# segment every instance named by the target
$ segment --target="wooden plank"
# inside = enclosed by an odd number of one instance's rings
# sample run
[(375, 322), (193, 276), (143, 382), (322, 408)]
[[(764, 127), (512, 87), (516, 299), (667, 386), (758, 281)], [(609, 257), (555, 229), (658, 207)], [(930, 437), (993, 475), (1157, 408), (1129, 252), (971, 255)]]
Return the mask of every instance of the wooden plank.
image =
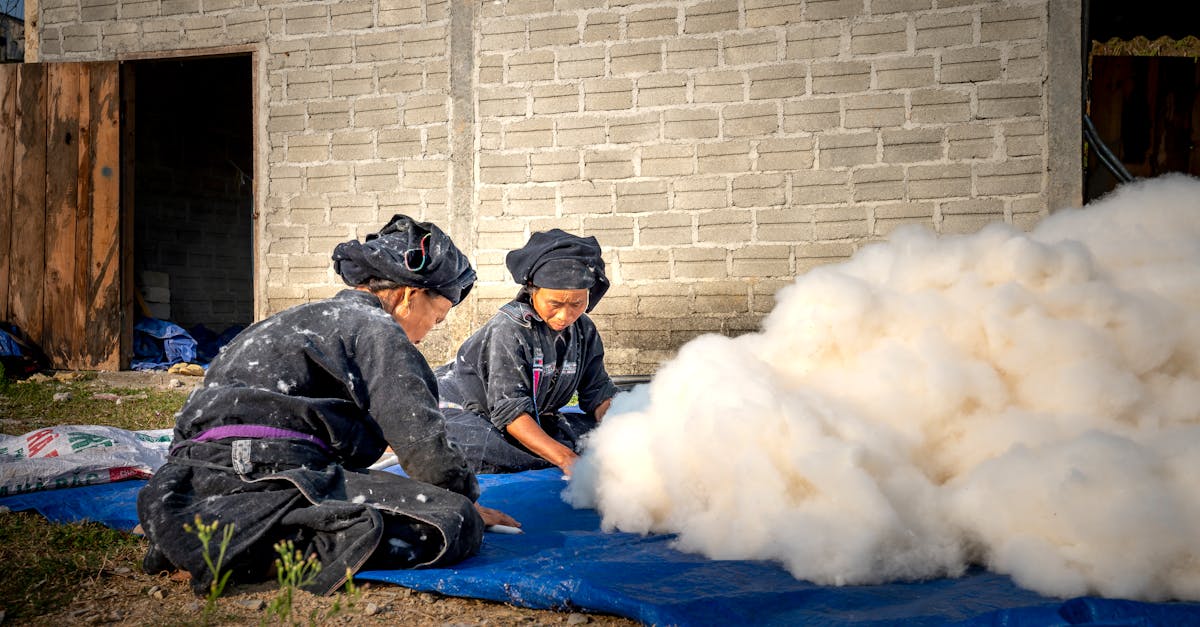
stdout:
[(45, 238), (46, 120), (45, 66), (38, 64), (21, 64), (18, 73), (16, 108), (16, 142), (14, 146), (14, 191), (10, 272), (13, 279), (9, 292), (10, 320), (24, 330), (33, 341), (40, 343), (43, 332), (43, 276), (45, 268), (44, 242)]
[(0, 64), (0, 322), (9, 320), (10, 252), (12, 236), (12, 218), (14, 170), (14, 148), (16, 137), (15, 119), (17, 90), (18, 66), (14, 64)]
[(41, 344), (53, 368), (71, 368), (73, 322), (76, 308), (74, 287), (76, 247), (75, 219), (79, 185), (79, 84), (81, 69), (78, 63), (53, 63), (47, 69), (48, 124), (46, 161), (45, 286), (43, 299), (44, 327)]
[(135, 281), (133, 276), (134, 226), (134, 169), (136, 126), (135, 90), (136, 86), (134, 64), (127, 63), (120, 66), (120, 107), (121, 111), (120, 138), (120, 216), (119, 271), (120, 307), (122, 319), (120, 335), (120, 368), (129, 368), (133, 355), (133, 327), (135, 319), (134, 306)]
[(77, 186), (75, 198), (73, 222), (74, 234), (74, 260), (70, 299), (72, 304), (64, 324), (69, 326), (69, 336), (66, 366), (73, 369), (89, 369), (92, 360), (88, 356), (87, 342), (90, 333), (87, 327), (91, 286), (89, 277), (92, 239), (92, 183), (94, 151), (94, 130), (92, 123), (91, 77), (93, 72), (93, 63), (73, 64), (78, 67), (76, 118), (78, 133), (76, 151), (76, 174)]
[(40, 31), (37, 16), (39, 16), (39, 0), (25, 0), (24, 5), (24, 16), (34, 16), (26, 20), (24, 33), (25, 37), (25, 42), (24, 63), (36, 63), (40, 61)]
[[(267, 277), (266, 264), (261, 262), (265, 259), (265, 242), (261, 235), (264, 230), (263, 225), (266, 221), (261, 219), (259, 199), (259, 183), (261, 176), (259, 170), (259, 149), (260, 133), (258, 121), (259, 115), (260, 82), (264, 77), (259, 74), (258, 52), (252, 52), (249, 59), (251, 70), (251, 99), (249, 105), (251, 109), (251, 155), (250, 162), (252, 182), (251, 188), (252, 204), (251, 244), (252, 256), (252, 304), (251, 308), (252, 320), (265, 318), (267, 310)], [(472, 304), (477, 303), (477, 298)]]
[(120, 242), (120, 133), (119, 113), (120, 103), (120, 66), (116, 62), (92, 64), (89, 94), (93, 143), (91, 212), (91, 242), (88, 269), (88, 297), (85, 302), (90, 322), (85, 329), (87, 367), (115, 371), (121, 367), (120, 351), (123, 317), (120, 278), (121, 247)]

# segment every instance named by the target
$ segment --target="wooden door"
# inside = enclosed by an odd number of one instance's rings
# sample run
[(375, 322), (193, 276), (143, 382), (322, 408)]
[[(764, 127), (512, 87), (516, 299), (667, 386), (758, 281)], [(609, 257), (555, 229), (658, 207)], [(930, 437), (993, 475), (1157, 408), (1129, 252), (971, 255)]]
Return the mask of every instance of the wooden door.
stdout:
[(120, 367), (124, 313), (121, 296), (120, 181), (120, 69), (116, 62), (0, 65), (0, 252), (0, 317), (21, 327), (41, 346), (55, 368), (116, 370)]

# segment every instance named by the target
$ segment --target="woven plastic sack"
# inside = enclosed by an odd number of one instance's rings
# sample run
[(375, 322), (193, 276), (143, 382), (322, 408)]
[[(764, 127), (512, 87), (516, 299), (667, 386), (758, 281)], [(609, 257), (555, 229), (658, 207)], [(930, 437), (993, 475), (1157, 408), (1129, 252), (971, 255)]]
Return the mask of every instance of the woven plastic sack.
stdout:
[(147, 479), (165, 462), (172, 436), (172, 429), (132, 431), (112, 427), (85, 425), (67, 425), (40, 429), (18, 436), (0, 435), (0, 497), (40, 490), (107, 483), (134, 478)]

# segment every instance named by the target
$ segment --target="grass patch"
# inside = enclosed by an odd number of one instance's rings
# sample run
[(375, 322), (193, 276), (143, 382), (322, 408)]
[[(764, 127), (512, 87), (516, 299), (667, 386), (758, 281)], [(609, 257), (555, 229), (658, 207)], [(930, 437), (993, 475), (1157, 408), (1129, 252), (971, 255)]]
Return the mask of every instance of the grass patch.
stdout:
[(140, 389), (112, 387), (94, 380), (50, 381), (36, 382), (25, 381), (0, 383), (0, 433), (19, 435), (41, 428), (62, 425), (105, 425), (130, 430), (142, 430), (174, 427), (174, 415), (182, 406), (187, 397), (187, 391), (150, 388)]
[(142, 540), (129, 534), (117, 531), (97, 523), (55, 524), (32, 512), (0, 513), (0, 563), (4, 564), (5, 574), (0, 579), (0, 608), (5, 608), (5, 621), (35, 618), (59, 609), (73, 599), (81, 583), (119, 565), (129, 567), (139, 563), (145, 548)]

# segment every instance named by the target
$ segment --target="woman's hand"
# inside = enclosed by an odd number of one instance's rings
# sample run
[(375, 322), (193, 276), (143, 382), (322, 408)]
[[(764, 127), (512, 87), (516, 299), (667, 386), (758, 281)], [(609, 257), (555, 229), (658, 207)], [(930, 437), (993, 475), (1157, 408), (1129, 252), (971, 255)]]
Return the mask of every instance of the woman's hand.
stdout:
[(520, 528), (521, 524), (509, 515), (501, 511), (483, 506), (476, 502), (474, 506), (486, 525), (484, 526), (503, 525)]
[(506, 431), (531, 451), (558, 467), (567, 475), (571, 475), (571, 467), (578, 458), (574, 451), (550, 437), (529, 414), (523, 414), (507, 426)]
[(579, 458), (578, 454), (577, 454), (572, 451), (568, 451), (568, 455), (558, 466), (562, 471), (566, 477), (570, 477), (572, 473), (572, 467)]

